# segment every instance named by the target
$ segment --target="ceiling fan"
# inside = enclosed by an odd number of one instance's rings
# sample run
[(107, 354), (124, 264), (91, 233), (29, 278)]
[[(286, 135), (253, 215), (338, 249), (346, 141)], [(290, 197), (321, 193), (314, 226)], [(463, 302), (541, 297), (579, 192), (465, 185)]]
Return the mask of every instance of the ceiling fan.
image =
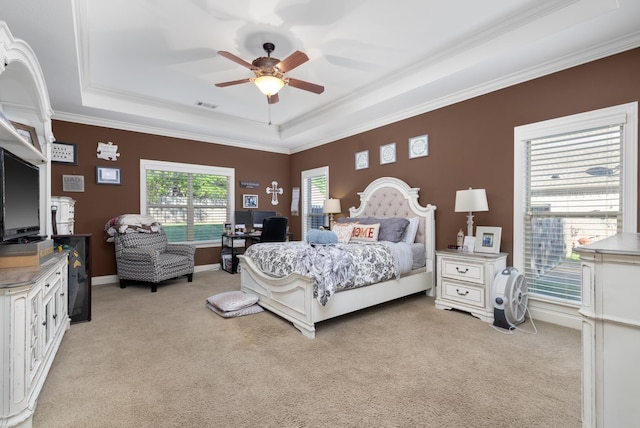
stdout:
[(281, 60), (270, 56), (275, 49), (274, 43), (264, 43), (263, 48), (267, 53), (267, 57), (260, 57), (255, 59), (250, 63), (227, 51), (218, 51), (218, 54), (247, 68), (254, 72), (255, 77), (232, 81), (217, 83), (214, 86), (223, 87), (252, 82), (266, 95), (269, 104), (273, 104), (279, 101), (278, 91), (285, 85), (308, 91), (314, 93), (319, 94), (324, 91), (324, 87), (316, 84), (293, 78), (285, 77), (285, 73), (292, 70), (310, 59), (304, 52), (296, 51), (285, 59)]

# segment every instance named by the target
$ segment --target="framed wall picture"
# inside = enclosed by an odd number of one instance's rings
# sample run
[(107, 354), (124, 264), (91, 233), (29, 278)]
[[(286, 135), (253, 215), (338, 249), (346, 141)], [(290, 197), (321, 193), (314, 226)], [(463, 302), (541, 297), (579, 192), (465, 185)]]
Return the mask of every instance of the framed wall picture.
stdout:
[(37, 150), (41, 152), (41, 148), (38, 139), (36, 131), (34, 127), (11, 121), (11, 123), (14, 127), (19, 135), (28, 142), (34, 146)]
[(68, 143), (56, 141), (52, 143), (51, 158), (51, 162), (56, 163), (66, 164), (73, 165), (77, 165), (77, 145), (72, 143)]
[(428, 156), (428, 135), (424, 135), (415, 137), (409, 139), (409, 158), (411, 159), (421, 157)]
[(258, 195), (252, 194), (244, 194), (243, 197), (243, 208), (257, 208), (258, 206)]
[(391, 143), (384, 145), (380, 146), (380, 165), (385, 164), (392, 163), (396, 162), (396, 143)]
[(369, 167), (369, 153), (368, 149), (363, 151), (357, 152), (355, 155), (355, 169), (358, 170), (365, 169)]
[(475, 252), (488, 253), (500, 253), (501, 231), (502, 227), (496, 227), (476, 226), (476, 239)]
[(104, 167), (96, 166), (96, 184), (104, 184), (121, 185), (121, 173), (120, 168), (114, 167)]

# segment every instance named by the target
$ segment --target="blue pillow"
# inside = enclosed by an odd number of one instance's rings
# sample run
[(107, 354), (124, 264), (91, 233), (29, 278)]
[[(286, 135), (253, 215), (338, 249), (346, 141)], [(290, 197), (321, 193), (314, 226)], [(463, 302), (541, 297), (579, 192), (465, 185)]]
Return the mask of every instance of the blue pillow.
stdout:
[(315, 229), (312, 229), (307, 232), (306, 239), (307, 243), (320, 244), (336, 244), (338, 241), (337, 235), (332, 231)]

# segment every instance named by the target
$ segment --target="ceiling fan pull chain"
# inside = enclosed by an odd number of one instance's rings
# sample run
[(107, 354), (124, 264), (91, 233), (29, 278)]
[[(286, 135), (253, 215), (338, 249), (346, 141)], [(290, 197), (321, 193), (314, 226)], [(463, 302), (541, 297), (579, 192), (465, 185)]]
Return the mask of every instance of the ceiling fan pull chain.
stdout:
[(271, 118), (271, 105), (272, 104), (268, 103), (268, 125), (270, 126), (272, 125)]

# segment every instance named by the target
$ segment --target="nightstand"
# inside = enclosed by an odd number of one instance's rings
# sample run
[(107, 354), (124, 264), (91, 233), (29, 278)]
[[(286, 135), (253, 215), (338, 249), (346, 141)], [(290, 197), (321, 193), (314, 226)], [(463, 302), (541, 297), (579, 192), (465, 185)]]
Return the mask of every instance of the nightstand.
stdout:
[(495, 276), (506, 267), (507, 253), (490, 254), (465, 252), (454, 250), (440, 250), (436, 252), (437, 262), (437, 282), (435, 306), (439, 309), (456, 309), (468, 312), (486, 322), (493, 322), (493, 303), (491, 299), (492, 288)]

